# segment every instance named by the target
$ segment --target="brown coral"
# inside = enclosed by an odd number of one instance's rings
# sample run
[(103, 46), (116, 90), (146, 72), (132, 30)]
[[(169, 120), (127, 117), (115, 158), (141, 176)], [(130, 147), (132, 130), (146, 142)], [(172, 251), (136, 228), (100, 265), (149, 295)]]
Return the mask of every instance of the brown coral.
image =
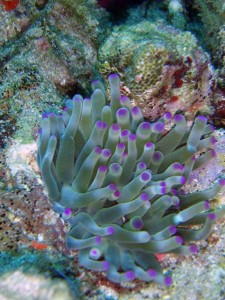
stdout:
[(32, 245), (32, 241), (36, 240), (45, 243), (49, 246), (64, 252), (64, 224), (57, 214), (52, 211), (49, 203), (43, 191), (43, 186), (39, 183), (37, 179), (29, 177), (25, 172), (18, 172), (12, 179), (10, 171), (6, 166), (4, 154), (0, 152), (0, 175), (2, 179), (2, 188), (0, 192), (0, 214), (1, 218), (0, 223), (0, 250), (14, 250), (23, 247), (29, 247)]
[(111, 36), (107, 39), (100, 49), (99, 54), (99, 67), (100, 71), (105, 78), (109, 73), (118, 72), (120, 75), (123, 83), (121, 89), (122, 93), (128, 95), (133, 101), (137, 105), (142, 107), (145, 117), (153, 120), (159, 117), (167, 111), (174, 113), (178, 110), (184, 111), (188, 119), (192, 119), (197, 112), (212, 114), (213, 110), (211, 103), (213, 98), (215, 79), (208, 55), (198, 46), (197, 41), (190, 32), (182, 32), (172, 27), (154, 24), (146, 21), (132, 26), (121, 26), (115, 29)]

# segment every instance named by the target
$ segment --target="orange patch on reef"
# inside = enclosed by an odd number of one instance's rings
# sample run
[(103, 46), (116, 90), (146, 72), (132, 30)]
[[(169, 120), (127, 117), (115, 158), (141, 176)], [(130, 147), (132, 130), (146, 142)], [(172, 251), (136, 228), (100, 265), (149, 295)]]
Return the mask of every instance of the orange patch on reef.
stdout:
[(182, 86), (183, 84), (183, 80), (181, 79), (176, 79), (175, 83), (175, 87), (178, 88)]
[(46, 244), (37, 242), (38, 241), (32, 241), (32, 244), (31, 242), (30, 247), (39, 251), (46, 249), (48, 246)]
[(163, 260), (166, 255), (167, 254), (162, 254), (158, 253), (160, 254), (155, 254), (155, 256), (159, 262)]
[(4, 7), (5, 11), (9, 11), (15, 9), (19, 4), (19, 0), (0, 0)]
[(166, 93), (168, 90), (169, 86), (167, 85), (163, 85), (165, 86), (162, 86), (159, 92), (162, 94)]
[(178, 101), (179, 97), (178, 99), (178, 96), (175, 96), (175, 95), (171, 97), (169, 101), (170, 102), (174, 102)]
[(196, 99), (192, 105), (191, 106), (189, 110), (191, 113), (196, 113), (198, 110), (199, 112), (199, 110), (203, 105), (204, 104), (200, 101), (198, 100), (200, 99)]
[(192, 59), (189, 55), (186, 59), (187, 61), (187, 63), (191, 64), (192, 63)]

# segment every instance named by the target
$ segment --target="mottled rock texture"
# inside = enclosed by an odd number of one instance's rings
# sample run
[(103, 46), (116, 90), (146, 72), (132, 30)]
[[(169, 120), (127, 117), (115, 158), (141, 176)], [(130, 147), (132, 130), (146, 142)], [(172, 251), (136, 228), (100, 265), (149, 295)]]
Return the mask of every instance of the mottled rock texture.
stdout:
[[(96, 64), (98, 46), (108, 30), (108, 20), (107, 13), (102, 9), (96, 7), (96, 2), (87, 0), (77, 1), (46, 1), (42, 3), (34, 1), (21, 2), (14, 11), (5, 11), (1, 4), (0, 11), (0, 94), (0, 116), (3, 121), (0, 125), (0, 133), (10, 132), (8, 124), (14, 122), (17, 126), (10, 131), (17, 129), (17, 138), (26, 142), (33, 140), (32, 134), (42, 112), (48, 110), (49, 105), (54, 106), (56, 110), (63, 102), (68, 95), (73, 95), (76, 90), (87, 90), (87, 83), (98, 75)], [(1, 137), (0, 141), (2, 145), (6, 142)]]
[(187, 118), (192, 119), (197, 112), (212, 114), (213, 110), (212, 104), (214, 93), (213, 91), (215, 82), (214, 72), (210, 63), (209, 57), (198, 44), (196, 38), (189, 32), (182, 32), (172, 27), (148, 22), (145, 21), (132, 26), (121, 26), (117, 27), (101, 47), (99, 51), (99, 69), (103, 76), (116, 72), (120, 74), (123, 84), (121, 89), (123, 93), (127, 95), (138, 105), (142, 107), (145, 117), (149, 118), (153, 120), (159, 117), (167, 111), (176, 112), (178, 109), (184, 111)]

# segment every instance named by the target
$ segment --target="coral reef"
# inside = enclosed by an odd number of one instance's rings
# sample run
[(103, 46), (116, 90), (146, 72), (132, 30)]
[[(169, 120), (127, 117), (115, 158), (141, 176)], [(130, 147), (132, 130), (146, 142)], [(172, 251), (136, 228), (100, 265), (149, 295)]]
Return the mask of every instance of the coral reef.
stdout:
[[(136, 278), (146, 281), (155, 281), (169, 286), (172, 281), (168, 274), (164, 273), (155, 255), (162, 253), (190, 254), (198, 252), (197, 246), (191, 242), (207, 238), (215, 220), (225, 212), (225, 206), (211, 211), (209, 203), (225, 183), (224, 179), (219, 180), (207, 190), (185, 193), (182, 187), (193, 171), (201, 167), (216, 155), (214, 151), (209, 149), (215, 144), (215, 139), (211, 134), (213, 129), (205, 116), (198, 116), (195, 120), (193, 126), (189, 129), (183, 115), (178, 114), (173, 117), (168, 112), (155, 123), (145, 122), (139, 107), (132, 107), (129, 98), (125, 96), (120, 97), (120, 82), (118, 74), (110, 74), (109, 79), (111, 90), (111, 102), (107, 104), (105, 98), (105, 91), (101, 82), (97, 81), (92, 82), (93, 93), (91, 97), (83, 99), (78, 93), (71, 100), (67, 100), (63, 113), (58, 115), (51, 113), (43, 115), (38, 143), (38, 164), (51, 201), (54, 208), (71, 227), (65, 239), (69, 250), (79, 250), (78, 258), (81, 265), (94, 271), (105, 271), (109, 279), (114, 282), (130, 281)], [(174, 126), (167, 134), (165, 127), (170, 122)], [(193, 225), (198, 225), (196, 229)]]
[[(65, 239), (66, 225), (57, 213), (54, 213), (43, 189), (43, 185), (37, 172), (36, 156), (36, 152), (34, 148), (34, 144), (29, 145), (25, 145), (17, 143), (12, 143), (12, 145), (0, 151), (0, 262), (1, 289), (0, 294), (0, 299), (14, 299), (12, 294), (15, 294), (13, 278), (19, 277), (26, 279), (26, 284), (22, 280), (17, 283), (17, 293), (21, 299), (20, 288), (24, 299), (30, 299), (33, 292), (38, 295), (38, 299), (47, 299), (46, 295), (50, 294), (51, 300), (55, 289), (55, 280), (60, 285), (65, 286), (65, 290), (69, 293), (73, 295), (72, 299), (81, 292), (83, 297), (87, 293), (86, 299), (90, 299), (88, 296), (92, 290), (92, 295), (100, 293), (88, 275), (84, 280), (83, 270), (78, 265), (65, 246)], [(43, 276), (48, 283), (48, 293), (45, 292), (45, 287), (41, 285)], [(34, 291), (33, 285), (35, 281), (37, 289)], [(81, 285), (79, 277), (83, 278)], [(65, 299), (65, 292), (61, 299)], [(15, 300), (19, 298), (15, 296)]]
[[(220, 27), (223, 16), (223, 8), (220, 1), (207, 1), (165, 0), (161, 1), (117, 0), (98, 1), (94, 0), (33, 0), (29, 1), (1, 0), (0, 5), (0, 220), (0, 299), (28, 299), (32, 298), (69, 299), (73, 290), (73, 300), (80, 293), (76, 290), (78, 281), (82, 299), (140, 299), (202, 299), (218, 300), (225, 297), (224, 268), (225, 263), (224, 248), (224, 221), (217, 222), (211, 235), (205, 240), (197, 242), (200, 252), (185, 258), (171, 253), (155, 254), (167, 276), (172, 270), (174, 284), (168, 288), (154, 283), (150, 284), (138, 281), (113, 283), (106, 279), (106, 274), (89, 271), (78, 265), (76, 251), (66, 249), (64, 232), (68, 232), (77, 209), (72, 209), (71, 219), (67, 220), (70, 210), (58, 206), (61, 215), (52, 211), (52, 205), (48, 201), (36, 163), (36, 146), (33, 141), (37, 136), (42, 111), (60, 113), (65, 99), (77, 93), (89, 94), (90, 90), (89, 83), (91, 79), (100, 77), (96, 65), (98, 61), (98, 48), (110, 32), (112, 24), (126, 24), (129, 33), (129, 27), (145, 19), (156, 23), (152, 28), (158, 28), (168, 38), (167, 28), (174, 36), (171, 45), (182, 33), (171, 27), (166, 27), (168, 23), (183, 30), (185, 28), (204, 38), (198, 40), (212, 55), (220, 77), (215, 77), (207, 56), (200, 47), (193, 57), (192, 51), (177, 56), (179, 60), (175, 61), (173, 54), (164, 47), (159, 47), (155, 55), (170, 55), (168, 68), (162, 69), (164, 78), (161, 82), (170, 82), (161, 87), (153, 80), (152, 89), (147, 91), (151, 96), (153, 110), (149, 109), (151, 119), (159, 118), (169, 108), (173, 112), (179, 108), (187, 111), (186, 115), (190, 120), (203, 102), (205, 106), (201, 111), (213, 113), (210, 103), (213, 97), (215, 111), (214, 120), (218, 126), (225, 125), (224, 76), (224, 26)], [(216, 130), (218, 141), (213, 147), (218, 154), (209, 163), (192, 172), (187, 182), (182, 188), (185, 193), (202, 190), (212, 186), (225, 166), (225, 134), (223, 130)], [(157, 76), (165, 60), (164, 56), (157, 61), (154, 56), (155, 43), (151, 42), (149, 56), (155, 68), (150, 75)], [(131, 96), (133, 105), (138, 102), (144, 108), (140, 98), (133, 97), (129, 86), (124, 79), (121, 88), (121, 93)], [(130, 44), (136, 56), (130, 59), (137, 64), (143, 53), (148, 59), (148, 53), (144, 47), (137, 51), (133, 48), (131, 39)], [(217, 205), (225, 204), (225, 197), (219, 193), (212, 203), (212, 210)], [(120, 63), (129, 45), (128, 43), (115, 58), (114, 66)], [(112, 6), (111, 15), (99, 7), (100, 2)], [(171, 2), (183, 4), (174, 12), (168, 7)], [(195, 75), (191, 86), (188, 79), (192, 70)], [(198, 99), (189, 110), (188, 100)], [(218, 83), (221, 89), (215, 96), (214, 87)], [(142, 2), (142, 5), (131, 8), (129, 4)], [(194, 36), (183, 33), (192, 42)], [(165, 45), (161, 39), (156, 36), (157, 43)], [(135, 82), (137, 89), (141, 89), (141, 82)], [(123, 71), (114, 69), (123, 75), (130, 65)], [(70, 115), (71, 107), (66, 109)], [(120, 26), (121, 33), (125, 26)], [(180, 42), (177, 49), (182, 49)], [(109, 204), (116, 204), (117, 199)], [(201, 56), (206, 60), (203, 64)], [(193, 264), (196, 270), (193, 274)], [(119, 13), (117, 6), (120, 2)], [(60, 215), (66, 220), (61, 220)], [(108, 74), (103, 72), (106, 78)], [(115, 29), (119, 36), (120, 32)]]
[(42, 1), (21, 2), (15, 9), (8, 12), (0, 8), (0, 75), (1, 79), (0, 92), (0, 110), (3, 122), (0, 126), (8, 129), (8, 122), (16, 117), (16, 138), (26, 143), (33, 140), (33, 132), (39, 121), (39, 115), (48, 109), (49, 104), (54, 105), (56, 112), (61, 104), (62, 98), (74, 93), (75, 88), (81, 91), (88, 90), (90, 80), (99, 75), (96, 69), (97, 49), (100, 42), (107, 32), (111, 25), (108, 21), (107, 12), (100, 8), (96, 9), (96, 3), (88, 0), (81, 1), (47, 1)]
[[(206, 51), (210, 53), (211, 59), (217, 71), (220, 78), (218, 82), (219, 86), (225, 86), (224, 80), (225, 81), (223, 73), (224, 63), (224, 35), (223, 31), (225, 16), (225, 6), (223, 0), (210, 1), (212, 0), (201, 0), (187, 1), (183, 0), (186, 11), (186, 13), (188, 20), (186, 28), (195, 34), (198, 38), (199, 42)], [(175, 24), (172, 25), (176, 26)]]
[(1, 2), (4, 7), (5, 11), (10, 11), (16, 8), (19, 4), (19, 0), (11, 0), (9, 1), (5, 0), (1, 0)]
[(0, 289), (0, 298), (3, 300), (9, 299), (12, 300), (24, 299), (25, 300), (35, 299), (44, 300), (53, 300), (51, 299), (61, 300), (65, 299), (72, 300), (76, 300), (80, 299), (79, 295), (77, 296), (72, 296), (68, 287), (66, 283), (55, 279), (46, 278), (46, 276), (42, 275), (30, 274), (24, 273), (18, 270), (19, 271), (4, 274), (1, 278)]
[[(221, 27), (218, 34), (218, 38), (220, 42), (219, 45), (219, 47), (217, 47), (217, 54), (216, 52), (219, 62), (219, 76), (218, 83), (222, 90), (225, 91), (225, 25)], [(224, 97), (225, 99), (225, 94)]]
[(141, 107), (145, 117), (155, 120), (167, 111), (174, 113), (178, 110), (184, 111), (187, 118), (192, 119), (197, 112), (212, 114), (214, 109), (211, 104), (213, 97), (213, 91), (215, 83), (214, 74), (208, 55), (199, 47), (195, 38), (190, 32), (182, 32), (172, 27), (152, 23), (145, 21), (132, 26), (121, 26), (117, 27), (101, 47), (99, 51), (99, 67), (100, 71), (105, 78), (112, 72), (116, 72), (120, 74), (123, 83), (122, 92), (133, 100), (135, 104)]
[(181, 29), (186, 29), (187, 18), (185, 16), (185, 7), (182, 0), (171, 0), (168, 5), (169, 16), (172, 24), (173, 24), (174, 27)]
[(220, 38), (218, 38), (219, 32), (224, 25), (225, 11), (225, 5), (223, 0), (218, 0), (214, 1), (208, 0), (195, 0), (191, 5), (191, 9), (195, 9), (198, 13), (201, 20), (203, 24), (202, 32), (202, 36), (200, 37), (203, 41), (205, 46), (212, 55), (213, 61), (217, 64), (221, 64), (221, 58), (219, 53), (222, 49), (222, 45), (220, 42)]
[[(61, 219), (55, 213), (51, 211), (51, 207), (47, 200), (47, 199), (43, 192), (43, 188), (36, 178), (32, 177), (27, 170), (20, 168), (16, 169), (12, 165), (13, 171), (9, 170), (9, 159), (0, 151), (0, 196), (0, 210), (1, 214), (0, 227), (0, 250), (16, 250), (22, 247), (29, 248), (34, 240), (43, 243), (47, 243), (48, 247), (53, 247), (59, 251), (66, 252), (63, 241), (64, 237), (64, 226)], [(17, 152), (17, 164), (19, 156)], [(29, 154), (29, 159), (32, 159)]]

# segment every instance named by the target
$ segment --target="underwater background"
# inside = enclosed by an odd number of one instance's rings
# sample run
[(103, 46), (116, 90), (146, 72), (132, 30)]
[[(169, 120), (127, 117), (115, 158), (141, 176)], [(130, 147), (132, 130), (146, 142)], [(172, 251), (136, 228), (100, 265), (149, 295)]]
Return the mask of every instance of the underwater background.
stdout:
[[(120, 93), (129, 97), (134, 105), (141, 107), (146, 120), (153, 121), (158, 119), (168, 111), (172, 113), (182, 112), (190, 124), (198, 114), (207, 115), (210, 123), (215, 125), (214, 135), (217, 140), (213, 147), (217, 155), (198, 172), (194, 172), (185, 186), (185, 192), (207, 189), (220, 177), (224, 177), (225, 155), (225, 139), (224, 135), (225, 113), (225, 1), (197, 0), (190, 1), (180, 0), (151, 1), (101, 0), (33, 0), (0, 0), (0, 7), (0, 269), (0, 299), (44, 299), (122, 299), (213, 299), (225, 299), (225, 240), (224, 217), (215, 222), (211, 235), (205, 240), (198, 242), (199, 253), (189, 256), (180, 256), (168, 253), (156, 256), (168, 274), (172, 273), (173, 283), (169, 288), (152, 282), (132, 281), (120, 283), (111, 283), (104, 274), (86, 270), (79, 265), (76, 252), (66, 249), (65, 238), (68, 226), (52, 208), (47, 196), (36, 161), (38, 134), (42, 113), (59, 113), (67, 99), (78, 93), (86, 97), (91, 94), (91, 82), (96, 79), (102, 80), (109, 94), (108, 76), (113, 73), (119, 74), (121, 80)], [(215, 207), (225, 204), (224, 192), (220, 192), (216, 197)]]

